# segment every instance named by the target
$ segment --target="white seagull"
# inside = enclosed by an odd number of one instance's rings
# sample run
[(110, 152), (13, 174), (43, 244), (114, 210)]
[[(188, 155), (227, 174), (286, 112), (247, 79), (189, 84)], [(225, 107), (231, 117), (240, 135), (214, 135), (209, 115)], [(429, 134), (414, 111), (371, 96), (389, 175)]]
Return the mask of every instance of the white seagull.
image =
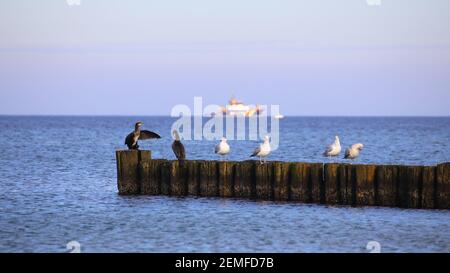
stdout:
[(221, 138), (221, 142), (217, 145), (216, 145), (215, 149), (215, 153), (220, 155), (223, 156), (227, 155), (230, 151), (230, 147), (228, 143), (226, 138)]
[(262, 159), (263, 158), (264, 158), (264, 162), (266, 162), (265, 158), (271, 153), (271, 149), (269, 140), (270, 140), (269, 136), (265, 136), (264, 141), (258, 148), (256, 148), (252, 155), (249, 157), (253, 157), (258, 156), (260, 159), (260, 163), (263, 164)]
[(325, 156), (330, 157), (339, 155), (341, 151), (341, 146), (340, 141), (338, 136), (336, 136), (333, 144), (329, 145), (323, 154), (323, 156)]
[(351, 145), (351, 146), (346, 150), (344, 159), (356, 159), (359, 155), (364, 146), (363, 144), (359, 143)]

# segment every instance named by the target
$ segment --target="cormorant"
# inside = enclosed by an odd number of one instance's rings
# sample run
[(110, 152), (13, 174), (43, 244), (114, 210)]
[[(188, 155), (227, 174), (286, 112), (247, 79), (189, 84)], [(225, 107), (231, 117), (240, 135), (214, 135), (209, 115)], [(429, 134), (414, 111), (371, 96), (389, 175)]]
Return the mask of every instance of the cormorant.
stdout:
[(184, 145), (181, 143), (179, 133), (175, 130), (171, 133), (173, 133), (174, 141), (172, 145), (172, 149), (175, 155), (180, 162), (180, 164), (184, 164), (184, 160), (186, 159), (186, 155)]
[(157, 139), (162, 138), (159, 135), (153, 132), (145, 130), (140, 129), (143, 124), (142, 122), (137, 122), (135, 125), (135, 130), (128, 135), (125, 140), (125, 143), (128, 147), (131, 150), (135, 149), (135, 150), (139, 149), (138, 140), (155, 139)]

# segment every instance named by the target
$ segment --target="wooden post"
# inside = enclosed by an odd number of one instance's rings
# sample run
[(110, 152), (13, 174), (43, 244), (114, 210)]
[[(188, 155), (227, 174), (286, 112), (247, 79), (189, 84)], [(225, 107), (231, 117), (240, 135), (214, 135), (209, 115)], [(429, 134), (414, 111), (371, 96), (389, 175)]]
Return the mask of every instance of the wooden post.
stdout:
[(234, 174), (234, 167), (236, 163), (235, 162), (223, 161), (218, 162), (219, 185), (219, 195), (222, 197), (233, 197), (234, 195), (234, 180), (233, 182)]
[(378, 189), (377, 190), (377, 197), (376, 204), (382, 206), (388, 206), (392, 207), (397, 206), (398, 202), (397, 197), (398, 196), (397, 192), (398, 170), (398, 166), (392, 165), (382, 165), (377, 167), (377, 172), (376, 177)]
[(340, 164), (336, 163), (332, 163), (328, 164), (325, 164), (324, 169), (324, 175), (325, 199), (325, 203), (328, 204), (340, 204), (341, 202), (340, 197), (340, 183), (339, 168)]
[(160, 167), (161, 165), (161, 181), (160, 186), (161, 194), (164, 195), (171, 195), (171, 169), (172, 165), (170, 161), (162, 161)]
[(436, 170), (437, 168), (433, 166), (425, 166), (424, 168), (423, 166), (422, 183), (422, 201), (421, 208), (423, 208), (432, 209), (436, 207), (435, 201), (436, 199)]
[(420, 193), (422, 178), (421, 179), (422, 171), (422, 166), (399, 166), (398, 195), (399, 201), (398, 206), (406, 208), (419, 208), (419, 204), (421, 204), (421, 193)]
[(274, 200), (285, 201), (289, 200), (290, 182), (289, 184), (290, 176), (290, 170), (291, 164), (286, 162), (275, 162), (274, 165)]
[(376, 165), (354, 165), (355, 175), (356, 180), (355, 181), (355, 193), (356, 197), (355, 204), (359, 206), (371, 206), (375, 205), (375, 198), (377, 185), (376, 184)]
[(218, 185), (218, 181), (217, 162), (215, 161), (197, 161), (200, 165), (200, 195), (203, 196), (218, 196), (219, 194)]
[(310, 165), (307, 163), (292, 163), (291, 169), (290, 192), (290, 200), (306, 203), (311, 201), (310, 178)]
[(181, 166), (179, 161), (157, 160), (152, 160), (150, 151), (128, 150), (124, 151), (116, 151), (118, 186), (119, 194), (123, 195), (138, 194), (183, 196), (188, 195), (257, 198), (264, 200), (296, 201), (305, 202), (367, 206), (375, 205), (411, 208), (429, 208), (450, 209), (450, 163), (441, 164), (436, 167), (429, 166), (362, 165), (309, 163), (271, 162), (262, 165), (255, 161), (233, 162), (201, 161), (186, 161)]
[(443, 163), (445, 164), (440, 164), (437, 166), (436, 189), (436, 204), (438, 209), (450, 209), (450, 163)]
[(151, 158), (151, 152), (142, 150), (116, 150), (117, 174), (118, 190), (120, 195), (127, 195), (138, 194), (140, 193), (140, 189), (139, 164), (141, 160), (146, 160)]
[(356, 177), (355, 176), (354, 165), (348, 164), (341, 164), (340, 168), (339, 169), (339, 179), (341, 188), (340, 193), (340, 199), (343, 205), (355, 205), (355, 201), (356, 197), (355, 190)]
[(198, 196), (200, 193), (200, 173), (198, 161), (185, 161), (186, 170), (187, 174), (187, 179), (188, 195)]
[(325, 191), (323, 179), (323, 171), (324, 165), (321, 163), (313, 163), (311, 164), (310, 165), (310, 183), (312, 202), (315, 203), (325, 203)]
[(161, 173), (162, 165), (168, 161), (159, 159), (157, 160), (150, 160), (142, 161), (139, 165), (139, 169), (141, 194), (150, 195), (157, 195), (161, 194)]
[(273, 162), (268, 162), (263, 164), (255, 163), (255, 178), (256, 198), (266, 200), (273, 200)]
[(256, 193), (255, 184), (255, 165), (254, 161), (244, 161), (239, 163), (235, 165), (234, 186), (234, 196), (241, 198), (255, 198), (255, 191)]
[(179, 160), (175, 160), (170, 162), (170, 194), (176, 196), (183, 196), (187, 195), (187, 180), (186, 176), (187, 176), (186, 168), (185, 164), (180, 164)]

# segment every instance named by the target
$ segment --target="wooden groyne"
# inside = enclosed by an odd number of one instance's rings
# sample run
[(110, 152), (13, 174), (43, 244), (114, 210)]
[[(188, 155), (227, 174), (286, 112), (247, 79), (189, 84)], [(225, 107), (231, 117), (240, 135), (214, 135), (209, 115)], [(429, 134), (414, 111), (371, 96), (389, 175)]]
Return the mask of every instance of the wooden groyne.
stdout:
[(337, 205), (366, 206), (383, 206), (407, 208), (450, 209), (450, 162), (434, 166), (370, 165), (332, 163), (328, 164), (314, 163), (272, 161), (262, 165), (257, 161), (244, 161), (240, 162), (230, 161), (207, 161), (203, 160), (185, 161), (183, 165), (176, 161), (157, 159), (151, 159), (151, 151), (116, 151), (119, 195), (153, 195), (227, 197), (282, 201), (291, 201)]

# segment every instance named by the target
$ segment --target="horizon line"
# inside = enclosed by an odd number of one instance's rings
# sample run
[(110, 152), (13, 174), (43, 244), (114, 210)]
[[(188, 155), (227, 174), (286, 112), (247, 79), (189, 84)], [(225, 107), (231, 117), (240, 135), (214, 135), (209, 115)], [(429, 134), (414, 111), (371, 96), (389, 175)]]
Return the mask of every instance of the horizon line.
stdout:
[[(173, 117), (169, 115), (163, 115), (159, 114), (151, 115), (146, 114), (142, 115), (136, 114), (125, 114), (127, 115), (119, 114), (0, 114), (0, 117), (165, 117), (178, 118), (182, 116)], [(330, 118), (338, 117), (347, 118), (450, 118), (450, 115), (284, 115), (284, 118), (307, 117)], [(211, 116), (200, 116), (206, 118), (211, 118)], [(192, 117), (199, 117), (199, 115), (192, 115)], [(265, 117), (271, 117), (270, 115)]]

